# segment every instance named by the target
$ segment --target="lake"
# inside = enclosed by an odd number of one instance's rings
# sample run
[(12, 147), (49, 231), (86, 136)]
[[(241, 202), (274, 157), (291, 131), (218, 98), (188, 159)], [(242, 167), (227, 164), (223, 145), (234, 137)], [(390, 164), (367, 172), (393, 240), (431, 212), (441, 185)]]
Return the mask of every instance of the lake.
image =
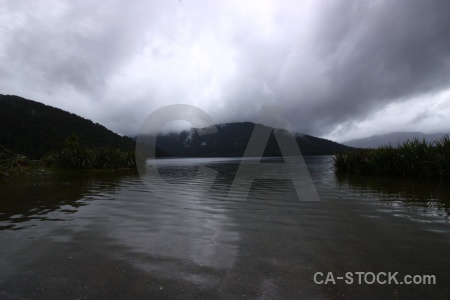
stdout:
[[(271, 179), (255, 179), (247, 196), (227, 197), (239, 164), (240, 159), (166, 159), (153, 162), (151, 168), (158, 169), (167, 186), (146, 184), (135, 171), (99, 172), (78, 172), (14, 177), (0, 180), (0, 299), (141, 299), (158, 298), (197, 299), (202, 298), (255, 299), (445, 299), (450, 293), (450, 225), (447, 220), (450, 209), (450, 185), (433, 182), (375, 177), (357, 177), (335, 176), (331, 156), (309, 156), (304, 158), (320, 201), (304, 201), (304, 195), (298, 195), (291, 180)], [(406, 275), (435, 275), (436, 284), (400, 284)], [(218, 172), (213, 181), (195, 176), (200, 165)], [(397, 284), (370, 280), (381, 273), (396, 273)], [(347, 277), (350, 272), (354, 283), (348, 283), (336, 277)], [(281, 159), (267, 159), (266, 163), (278, 163)], [(388, 279), (387, 275), (377, 279)]]

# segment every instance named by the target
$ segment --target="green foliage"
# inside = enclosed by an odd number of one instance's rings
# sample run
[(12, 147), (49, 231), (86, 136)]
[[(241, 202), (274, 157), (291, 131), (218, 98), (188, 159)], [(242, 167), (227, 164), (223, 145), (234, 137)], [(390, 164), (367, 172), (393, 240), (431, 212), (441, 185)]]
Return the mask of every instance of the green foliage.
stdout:
[(450, 178), (450, 138), (446, 136), (441, 139), (430, 143), (416, 139), (410, 140), (400, 144), (396, 148), (390, 145), (380, 147), (376, 149), (367, 149), (349, 152), (340, 152), (334, 156), (334, 165), (337, 172), (343, 172), (361, 174), (394, 175), (406, 177), (416, 177), (420, 178), (435, 177), (439, 177)]
[(0, 145), (0, 177), (7, 176), (11, 174), (15, 174), (20, 173), (27, 169), (31, 164), (29, 160), (25, 155), (17, 154), (6, 148)]
[(6, 147), (13, 150), (18, 153), (21, 153), (32, 159), (40, 159), (64, 141), (70, 134), (75, 133), (79, 138), (81, 144), (91, 147), (109, 147), (118, 148), (125, 151), (132, 151), (134, 148), (134, 141), (130, 138), (121, 136), (109, 130), (103, 126), (81, 117), (63, 110), (19, 97), (10, 95), (0, 95), (0, 142)]
[(83, 169), (111, 169), (132, 168), (136, 168), (136, 162), (134, 157), (134, 153), (112, 148), (90, 148), (81, 146), (76, 135), (72, 134), (64, 143), (62, 147), (50, 152), (43, 160), (45, 165), (49, 167), (54, 167), (66, 169), (74, 169), (78, 170)]

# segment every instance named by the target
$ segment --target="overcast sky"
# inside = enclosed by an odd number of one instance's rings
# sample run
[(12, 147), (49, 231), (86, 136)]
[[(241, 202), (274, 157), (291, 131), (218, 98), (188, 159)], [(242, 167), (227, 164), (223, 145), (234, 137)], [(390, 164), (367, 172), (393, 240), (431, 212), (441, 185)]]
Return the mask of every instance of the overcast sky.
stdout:
[(355, 0), (266, 1), (262, 0), (231, 1), (193, 0), (129, 1), (34, 1), (0, 0), (0, 93), (17, 95), (70, 111), (99, 123), (118, 133), (131, 135), (137, 132), (145, 118), (155, 110), (169, 104), (183, 103), (195, 105), (209, 113), (217, 123), (236, 121), (256, 121), (261, 105), (281, 105), (286, 112), (291, 128), (299, 132), (341, 141), (395, 131), (450, 132), (450, 1), (404, 0), (369, 1)]

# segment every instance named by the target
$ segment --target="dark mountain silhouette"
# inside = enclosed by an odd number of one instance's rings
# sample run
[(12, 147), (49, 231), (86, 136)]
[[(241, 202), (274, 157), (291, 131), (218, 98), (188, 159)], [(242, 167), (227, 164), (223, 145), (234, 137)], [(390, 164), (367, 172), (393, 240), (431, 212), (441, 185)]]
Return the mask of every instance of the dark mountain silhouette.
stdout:
[(397, 146), (397, 144), (416, 138), (421, 141), (424, 139), (428, 142), (432, 142), (440, 139), (447, 134), (450, 135), (450, 133), (443, 133), (427, 134), (419, 132), (395, 132), (387, 134), (380, 135), (376, 135), (366, 138), (356, 139), (348, 141), (342, 144), (353, 147), (366, 148), (376, 148), (384, 145), (388, 145)]
[(78, 136), (80, 143), (86, 146), (95, 147), (112, 147), (124, 150), (134, 150), (134, 141), (128, 137), (123, 137), (92, 121), (54, 107), (48, 106), (38, 102), (11, 95), (0, 95), (0, 144), (18, 153), (24, 154), (33, 159), (39, 159), (50, 151), (57, 147), (69, 136), (74, 133)]
[[(99, 124), (66, 111), (37, 102), (12, 95), (0, 95), (0, 144), (18, 153), (24, 154), (33, 159), (39, 159), (62, 144), (71, 134), (77, 134), (80, 144), (91, 147), (110, 147), (133, 151), (135, 146), (135, 140), (125, 136), (121, 136), (111, 131)], [(214, 134), (199, 136), (195, 129), (174, 133), (159, 135), (157, 139), (157, 156), (186, 157), (241, 157), (244, 153), (255, 125), (249, 122), (231, 123), (217, 125), (218, 132)], [(332, 154), (338, 151), (353, 149), (335, 142), (307, 135), (296, 134), (296, 138), (303, 155), (311, 155)], [(282, 156), (278, 144), (272, 131), (263, 156)]]
[[(157, 147), (167, 152), (168, 156), (175, 157), (242, 157), (248, 144), (255, 125), (254, 123), (246, 122), (241, 123), (229, 123), (216, 125), (218, 133), (200, 136), (194, 128), (188, 131), (158, 135), (156, 142)], [(349, 150), (353, 148), (328, 140), (307, 135), (296, 134), (296, 140), (303, 155), (327, 155), (332, 154), (338, 151)], [(275, 137), (272, 131), (263, 156), (281, 156), (281, 152)]]

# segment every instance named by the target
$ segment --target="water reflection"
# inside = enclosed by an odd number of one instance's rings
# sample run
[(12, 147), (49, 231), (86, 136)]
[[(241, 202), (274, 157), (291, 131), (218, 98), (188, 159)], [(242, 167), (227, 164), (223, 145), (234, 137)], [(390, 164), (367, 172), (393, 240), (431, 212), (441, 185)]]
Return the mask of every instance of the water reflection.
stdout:
[(387, 206), (416, 213), (423, 216), (438, 217), (443, 221), (448, 221), (448, 216), (450, 213), (450, 187), (442, 182), (424, 181), (391, 177), (369, 176), (351, 176), (340, 174), (336, 174), (337, 182), (340, 188), (350, 188), (356, 193), (360, 194), (362, 200), (371, 200), (375, 199)]
[(114, 194), (118, 185), (123, 177), (135, 173), (131, 171), (122, 171), (118, 172), (65, 172), (41, 175), (26, 175), (13, 177), (1, 180), (0, 185), (0, 229), (12, 229), (16, 230), (35, 225), (36, 224), (23, 224), (32, 220), (63, 220), (67, 218), (55, 218), (51, 216), (52, 212), (56, 211), (66, 214), (71, 214), (77, 211), (79, 207), (84, 206), (91, 196), (100, 197)]
[[(448, 189), (437, 185), (419, 183), (412, 185), (404, 181), (374, 181), (367, 178), (350, 178), (336, 177), (331, 166), (331, 157), (304, 157), (322, 202), (300, 202), (291, 180), (255, 180), (246, 201), (232, 201), (227, 197), (240, 162), (236, 159), (204, 159), (160, 160), (158, 167), (161, 183), (169, 182), (171, 189), (157, 191), (146, 185), (136, 173), (79, 173), (57, 174), (40, 178), (17, 177), (0, 182), (1, 225), (15, 230), (0, 230), (0, 290), (6, 298), (210, 298), (259, 298), (282, 299), (310, 298), (317, 299), (352, 298), (365, 294), (380, 298), (390, 295), (399, 295), (403, 298), (438, 298), (448, 294), (442, 283), (448, 274), (447, 254), (449, 233), (447, 224), (436, 222), (430, 225), (393, 217), (393, 213), (376, 210), (380, 202), (399, 204), (395, 213), (417, 207), (437, 212), (448, 208)], [(361, 271), (377, 272), (398, 271), (403, 274), (436, 274), (440, 280), (430, 293), (428, 286), (408, 287), (384, 285), (322, 286), (315, 284), (312, 279), (315, 272)], [(219, 172), (207, 192), (199, 192), (208, 184), (196, 175), (200, 164)]]
[[(157, 200), (152, 202), (156, 205), (173, 208), (184, 204), (186, 211), (195, 211), (200, 209), (199, 205), (208, 205), (214, 207), (223, 206), (225, 202), (235, 202), (239, 200), (240, 195), (227, 197), (239, 166), (240, 158), (209, 158), (207, 159), (163, 159), (152, 162), (153, 167), (157, 167), (161, 178), (142, 178), (143, 181), (151, 182), (156, 186), (165, 186), (157, 192), (142, 185), (126, 185), (127, 180), (141, 180), (134, 171), (110, 172), (69, 172), (39, 176), (22, 176), (3, 179), (0, 183), (0, 229), (19, 229), (36, 225), (31, 220), (64, 220), (91, 200), (108, 199), (115, 199), (119, 188), (134, 193), (148, 193)], [(369, 176), (350, 176), (334, 174), (331, 157), (323, 156), (304, 157), (310, 173), (322, 201), (343, 197), (379, 202), (396, 210), (416, 213), (423, 216), (439, 217), (443, 221), (450, 213), (450, 186), (441, 183)], [(295, 193), (286, 198), (286, 191), (292, 191), (292, 182), (287, 180), (258, 179), (253, 181), (251, 197), (245, 200), (258, 199), (266, 204), (283, 205), (299, 200)], [(214, 181), (197, 176), (199, 166), (204, 166), (217, 172)], [(280, 159), (269, 159), (264, 162), (280, 162)], [(139, 199), (141, 195), (137, 194), (133, 196)], [(51, 213), (57, 210), (58, 214)]]

